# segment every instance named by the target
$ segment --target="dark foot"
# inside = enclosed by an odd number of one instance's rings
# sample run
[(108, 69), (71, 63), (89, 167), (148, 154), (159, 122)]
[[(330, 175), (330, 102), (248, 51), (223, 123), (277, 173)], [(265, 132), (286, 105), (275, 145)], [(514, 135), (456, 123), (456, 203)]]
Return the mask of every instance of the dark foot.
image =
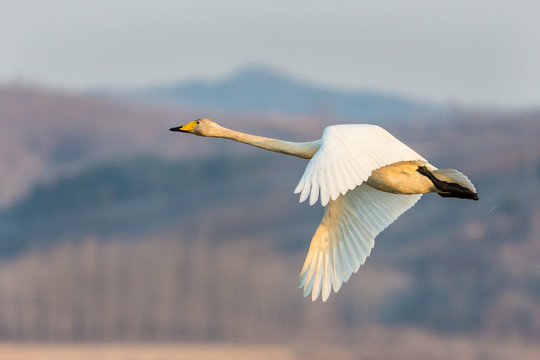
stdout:
[(466, 199), (478, 200), (479, 198), (477, 194), (465, 187), (459, 184), (440, 180), (435, 177), (425, 166), (419, 166), (417, 170), (419, 173), (427, 177), (441, 193), (437, 193), (442, 197), (450, 197)]

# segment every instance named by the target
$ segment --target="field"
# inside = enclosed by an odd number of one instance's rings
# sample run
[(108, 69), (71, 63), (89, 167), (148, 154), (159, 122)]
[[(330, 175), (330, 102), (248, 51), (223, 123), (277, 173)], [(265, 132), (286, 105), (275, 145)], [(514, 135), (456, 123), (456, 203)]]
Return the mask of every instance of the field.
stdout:
[(36, 359), (45, 360), (152, 360), (210, 360), (214, 359), (227, 360), (290, 360), (298, 358), (291, 349), (286, 347), (256, 346), (212, 345), (153, 344), (76, 344), (62, 345), (40, 344), (1, 344), (0, 349), (0, 359), (5, 360), (32, 360)]
[[(249, 345), (226, 343), (207, 343), (195, 344), (173, 343), (84, 343), (77, 344), (47, 343), (0, 343), (0, 359), (5, 360), (146, 360), (285, 360), (321, 359), (344, 360), (354, 359), (437, 360), (502, 360), (507, 359), (536, 360), (540, 351), (540, 344), (524, 343), (515, 339), (452, 337), (447, 337), (430, 334), (420, 330), (408, 329), (393, 329), (375, 328), (352, 336), (344, 343), (333, 341), (312, 342), (305, 340), (292, 344), (277, 344)], [(351, 342), (352, 337), (358, 339), (355, 343)]]

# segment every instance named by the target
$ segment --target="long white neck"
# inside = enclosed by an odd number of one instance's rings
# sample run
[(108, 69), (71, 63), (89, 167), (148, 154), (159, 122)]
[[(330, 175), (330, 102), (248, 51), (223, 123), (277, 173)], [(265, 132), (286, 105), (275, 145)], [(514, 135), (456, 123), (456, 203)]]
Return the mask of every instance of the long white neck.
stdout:
[(319, 140), (308, 142), (292, 142), (243, 133), (238, 131), (236, 131), (219, 126), (219, 128), (212, 132), (209, 136), (229, 139), (264, 149), (276, 152), (299, 157), (306, 159), (311, 159), (319, 149), (321, 140)]

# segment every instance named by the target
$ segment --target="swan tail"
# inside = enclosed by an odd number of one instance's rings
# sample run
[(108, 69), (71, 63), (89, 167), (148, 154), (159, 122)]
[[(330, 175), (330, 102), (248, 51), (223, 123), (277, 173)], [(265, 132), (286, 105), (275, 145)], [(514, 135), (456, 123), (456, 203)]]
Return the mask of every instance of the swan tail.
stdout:
[(442, 184), (442, 188), (441, 188), (435, 184), (439, 190), (438, 194), (443, 197), (453, 197), (458, 198), (478, 200), (479, 198), (475, 187), (467, 176), (455, 169), (440, 169), (432, 171), (432, 173)]

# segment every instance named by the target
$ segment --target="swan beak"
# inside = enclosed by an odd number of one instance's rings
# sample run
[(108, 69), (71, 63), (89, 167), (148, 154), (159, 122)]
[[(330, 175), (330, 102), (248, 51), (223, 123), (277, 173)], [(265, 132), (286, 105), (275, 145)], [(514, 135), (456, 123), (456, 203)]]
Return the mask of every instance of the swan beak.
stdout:
[(174, 127), (169, 129), (170, 131), (183, 132), (190, 133), (194, 130), (193, 129), (197, 123), (197, 121), (193, 121), (178, 127)]

